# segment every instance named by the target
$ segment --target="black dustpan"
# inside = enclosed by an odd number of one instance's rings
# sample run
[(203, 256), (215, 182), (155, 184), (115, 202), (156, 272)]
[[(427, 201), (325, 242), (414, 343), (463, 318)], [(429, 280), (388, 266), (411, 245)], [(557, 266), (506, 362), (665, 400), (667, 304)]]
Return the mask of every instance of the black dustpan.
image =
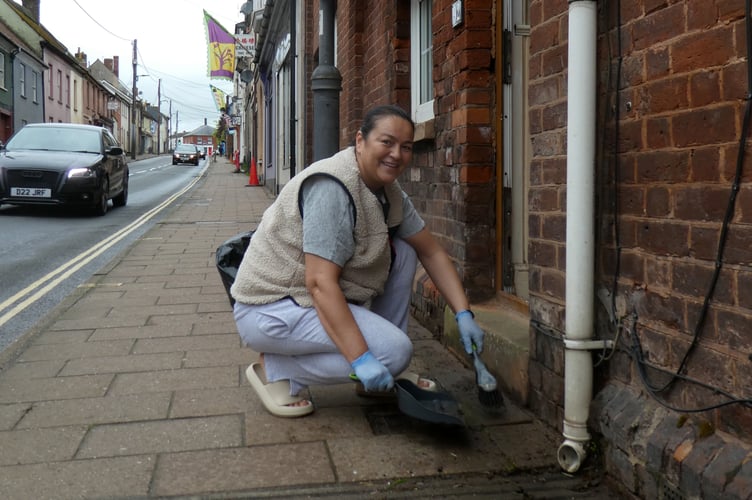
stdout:
[(401, 379), (395, 381), (399, 409), (404, 414), (423, 421), (440, 424), (459, 426), (465, 426), (457, 401), (449, 394), (445, 392), (424, 390), (409, 380)]

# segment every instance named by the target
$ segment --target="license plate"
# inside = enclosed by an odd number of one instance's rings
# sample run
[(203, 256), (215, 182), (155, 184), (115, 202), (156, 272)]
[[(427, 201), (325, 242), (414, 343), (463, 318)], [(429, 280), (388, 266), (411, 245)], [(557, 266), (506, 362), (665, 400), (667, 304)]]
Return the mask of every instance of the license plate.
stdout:
[(47, 188), (29, 188), (11, 187), (11, 196), (16, 197), (48, 198), (52, 197), (51, 196), (51, 189)]

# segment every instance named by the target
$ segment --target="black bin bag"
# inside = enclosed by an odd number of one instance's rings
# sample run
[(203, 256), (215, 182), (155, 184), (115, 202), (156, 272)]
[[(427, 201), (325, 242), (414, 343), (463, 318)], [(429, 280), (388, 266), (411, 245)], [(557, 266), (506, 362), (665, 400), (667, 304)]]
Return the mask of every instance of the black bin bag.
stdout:
[(235, 279), (239, 267), (250, 242), (251, 237), (255, 231), (247, 231), (236, 235), (226, 241), (217, 248), (215, 256), (216, 258), (216, 265), (230, 302), (233, 307), (235, 302), (230, 293), (230, 289)]

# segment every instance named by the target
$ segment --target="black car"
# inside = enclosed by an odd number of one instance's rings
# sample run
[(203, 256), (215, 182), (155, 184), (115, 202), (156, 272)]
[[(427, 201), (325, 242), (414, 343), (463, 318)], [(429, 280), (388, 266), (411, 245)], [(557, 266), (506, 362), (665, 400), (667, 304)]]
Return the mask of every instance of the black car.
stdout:
[(86, 207), (99, 216), (107, 212), (110, 198), (115, 207), (127, 205), (129, 170), (123, 149), (108, 129), (90, 125), (59, 123), (34, 123), (25, 126), (14, 134), (0, 152), (0, 203), (19, 205), (60, 205)]
[(179, 163), (189, 163), (194, 165), (198, 165), (201, 156), (197, 146), (193, 144), (179, 144), (175, 149), (173, 153), (172, 164), (176, 165)]

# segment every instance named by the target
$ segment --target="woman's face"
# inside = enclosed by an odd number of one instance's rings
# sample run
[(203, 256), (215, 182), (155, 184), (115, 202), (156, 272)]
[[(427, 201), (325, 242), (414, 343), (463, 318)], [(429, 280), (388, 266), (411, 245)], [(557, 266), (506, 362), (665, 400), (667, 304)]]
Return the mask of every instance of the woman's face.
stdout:
[(412, 155), (414, 131), (410, 122), (397, 116), (387, 115), (376, 120), (374, 128), (365, 137), (360, 130), (356, 135), (356, 155), (361, 177), (366, 185), (372, 190), (376, 190), (394, 182), (410, 163)]

